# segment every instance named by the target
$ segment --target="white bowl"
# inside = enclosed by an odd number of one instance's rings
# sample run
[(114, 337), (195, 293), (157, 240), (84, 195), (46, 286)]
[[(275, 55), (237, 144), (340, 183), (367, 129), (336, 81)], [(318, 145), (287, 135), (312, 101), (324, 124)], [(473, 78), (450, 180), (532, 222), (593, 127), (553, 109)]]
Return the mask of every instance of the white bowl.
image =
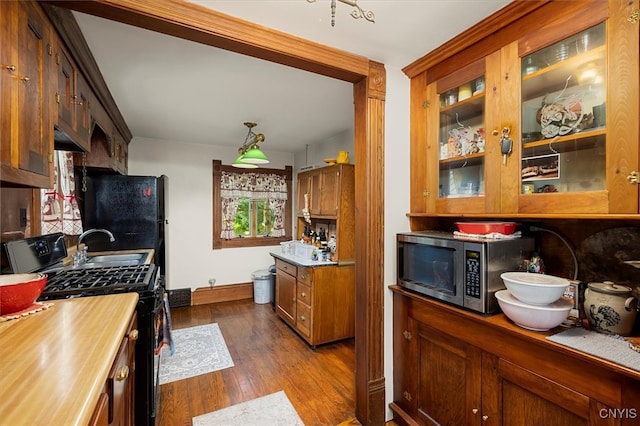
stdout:
[(507, 290), (501, 290), (495, 293), (499, 305), (506, 316), (519, 326), (530, 330), (539, 331), (546, 331), (559, 325), (568, 317), (569, 313), (573, 306), (573, 303), (565, 299), (560, 299), (550, 304), (543, 306), (526, 304), (516, 298)]
[(544, 274), (521, 272), (505, 272), (500, 275), (503, 280), (507, 289), (518, 299), (528, 304), (535, 305), (546, 305), (554, 302), (561, 298), (570, 282), (566, 279)]

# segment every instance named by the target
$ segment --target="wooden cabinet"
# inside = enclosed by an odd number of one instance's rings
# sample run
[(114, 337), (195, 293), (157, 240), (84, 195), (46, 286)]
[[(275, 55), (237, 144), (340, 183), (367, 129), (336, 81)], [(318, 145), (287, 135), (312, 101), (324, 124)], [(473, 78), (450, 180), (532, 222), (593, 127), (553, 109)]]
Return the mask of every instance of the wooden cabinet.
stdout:
[(640, 383), (640, 372), (633, 379), (611, 369), (611, 363), (591, 357), (577, 356), (551, 345), (537, 332), (521, 331), (502, 316), (484, 317), (448, 306), (394, 287), (394, 401), (391, 405), (396, 421), (403, 424), (510, 425), (514, 424), (593, 425), (629, 425), (637, 423), (637, 403), (629, 403), (636, 393), (635, 389)]
[(295, 264), (276, 257), (276, 313), (288, 324), (306, 341), (313, 346), (347, 338), (353, 337), (355, 332), (355, 271), (353, 266), (327, 266), (311, 267)]
[(296, 323), (296, 303), (297, 281), (297, 267), (292, 264), (276, 259), (276, 311), (281, 318), (290, 325), (295, 327)]
[(0, 16), (2, 16), (0, 27), (0, 93), (0, 139), (2, 143), (0, 151), (0, 174), (3, 182), (18, 185), (48, 188), (53, 184), (53, 121), (55, 109), (52, 89), (53, 62), (52, 29), (36, 2), (10, 2), (0, 2)]
[[(354, 241), (355, 225), (355, 196), (354, 165), (348, 164), (338, 164), (299, 173), (297, 179), (297, 202), (296, 211), (298, 216), (297, 225), (297, 239), (301, 238), (305, 226), (310, 226), (318, 232), (322, 229), (326, 232), (328, 238), (332, 235), (336, 235), (336, 258), (339, 262), (352, 261), (355, 256), (355, 245)], [(305, 205), (305, 194), (307, 199), (309, 217), (310, 223), (306, 221), (302, 210)]]
[(612, 1), (512, 5), (501, 12), (499, 28), (493, 28), (490, 36), (471, 42), (471, 31), (447, 43), (467, 47), (449, 54), (439, 49), (404, 70), (411, 79), (411, 162), (411, 214), (415, 217), (422, 215), (460, 214), (481, 216), (501, 215), (628, 214), (638, 213), (639, 101), (638, 28), (627, 20), (631, 12), (630, 5)]
[[(137, 322), (135, 314), (130, 323), (128, 330), (121, 343), (118, 353), (107, 378), (106, 387), (106, 392), (108, 399), (108, 424), (114, 426), (133, 426), (134, 422), (134, 409), (135, 355), (135, 346), (138, 332), (136, 328)], [(100, 400), (95, 410), (98, 412), (101, 408)]]
[(73, 150), (89, 151), (91, 147), (90, 141), (91, 121), (90, 103), (92, 95), (88, 85), (71, 56), (60, 40), (58, 40), (55, 49), (55, 61), (57, 68), (57, 87), (55, 91), (55, 99), (58, 109), (57, 119), (55, 124), (58, 147)]

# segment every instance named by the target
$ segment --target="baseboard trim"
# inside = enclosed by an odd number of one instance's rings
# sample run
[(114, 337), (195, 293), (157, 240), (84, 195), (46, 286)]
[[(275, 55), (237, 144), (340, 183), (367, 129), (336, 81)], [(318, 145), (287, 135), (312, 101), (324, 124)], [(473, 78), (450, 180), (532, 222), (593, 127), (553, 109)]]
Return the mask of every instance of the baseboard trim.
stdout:
[(238, 300), (249, 299), (253, 299), (253, 282), (248, 283), (244, 283), (225, 285), (214, 286), (206, 288), (197, 288), (192, 293), (192, 306), (206, 304), (215, 303)]

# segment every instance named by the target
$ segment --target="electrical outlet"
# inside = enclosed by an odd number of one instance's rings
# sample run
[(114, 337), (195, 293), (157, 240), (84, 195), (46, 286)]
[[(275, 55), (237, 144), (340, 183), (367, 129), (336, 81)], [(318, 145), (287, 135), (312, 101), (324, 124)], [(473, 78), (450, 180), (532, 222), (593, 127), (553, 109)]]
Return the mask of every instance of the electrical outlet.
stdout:
[(215, 284), (216, 280), (215, 278), (210, 278), (209, 281), (208, 280), (210, 286), (213, 286)]

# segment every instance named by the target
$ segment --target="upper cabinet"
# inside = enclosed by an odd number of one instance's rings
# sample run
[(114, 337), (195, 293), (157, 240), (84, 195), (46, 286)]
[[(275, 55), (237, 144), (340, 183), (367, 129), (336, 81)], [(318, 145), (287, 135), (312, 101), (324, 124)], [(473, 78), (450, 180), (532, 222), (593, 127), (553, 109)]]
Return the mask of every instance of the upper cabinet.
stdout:
[[(626, 2), (606, 1), (515, 4), (505, 10), (503, 18), (513, 12), (511, 22), (484, 38), (452, 55), (438, 51), (420, 61), (426, 66), (413, 65), (404, 70), (411, 78), (412, 116), (411, 213), (414, 217), (445, 214), (458, 215), (533, 215), (537, 216), (635, 214), (639, 212), (638, 181), (639, 163), (638, 24), (628, 20), (633, 8)], [(464, 43), (468, 33), (450, 43)]]
[[(53, 154), (55, 149), (88, 152), (93, 150), (94, 141), (103, 151), (88, 159), (80, 154), (76, 165), (90, 167), (95, 163), (100, 168), (123, 174), (127, 174), (128, 142), (131, 138), (131, 134), (111, 96), (94, 59), (71, 12), (44, 2), (18, 1), (0, 1), (0, 111), (0, 180), (3, 186), (18, 186), (48, 188), (53, 186), (54, 173)], [(94, 135), (94, 123), (100, 123), (101, 131)]]
[(74, 150), (90, 151), (91, 116), (90, 103), (91, 91), (85, 79), (78, 71), (77, 66), (60, 40), (56, 45), (55, 52), (55, 61), (57, 68), (57, 85), (55, 93), (55, 100), (58, 108), (58, 112), (55, 127), (55, 138), (58, 149), (64, 148)]
[[(328, 238), (334, 234), (337, 240), (336, 251), (338, 261), (352, 261), (355, 256), (354, 234), (355, 230), (355, 176), (354, 164), (336, 164), (320, 168), (298, 173), (297, 180), (297, 203), (296, 210), (298, 218), (297, 225), (297, 238), (300, 239), (305, 226), (309, 226), (316, 231), (324, 230)], [(305, 218), (305, 207), (308, 211), (307, 221)]]
[(50, 90), (53, 83), (53, 32), (46, 18), (36, 4), (29, 2), (1, 1), (0, 7), (0, 94), (0, 174), (3, 182), (14, 185), (41, 187), (51, 187), (53, 182), (53, 126), (55, 110), (53, 95)]

